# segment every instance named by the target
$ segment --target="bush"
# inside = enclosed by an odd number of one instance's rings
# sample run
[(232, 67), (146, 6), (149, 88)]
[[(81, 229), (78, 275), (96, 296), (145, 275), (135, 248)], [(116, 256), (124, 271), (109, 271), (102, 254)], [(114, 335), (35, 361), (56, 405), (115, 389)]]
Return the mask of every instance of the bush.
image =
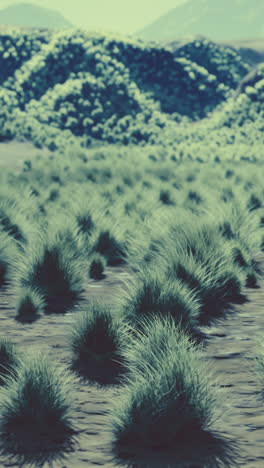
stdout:
[[(20, 68), (22, 64), (28, 60), (41, 49), (42, 45), (48, 42), (49, 34), (50, 33), (37, 31), (38, 32), (33, 31), (27, 32), (19, 30), (14, 30), (0, 35), (0, 54), (1, 58), (0, 65), (1, 69), (0, 84), (3, 84), (5, 80), (12, 77), (15, 71)], [(10, 84), (13, 81), (9, 79)]]
[(130, 345), (124, 353), (129, 371), (125, 384), (115, 399), (114, 408), (110, 415), (114, 446), (130, 446), (154, 450), (173, 448), (181, 445), (181, 441), (187, 439), (191, 445), (193, 440), (202, 432), (208, 430), (212, 422), (216, 404), (215, 390), (213, 386), (212, 374), (203, 358), (201, 350), (188, 339), (175, 325), (172, 320), (156, 318), (144, 323), (144, 331), (137, 332), (135, 341)]
[(108, 306), (104, 306), (97, 303), (94, 303), (76, 318), (71, 330), (70, 343), (72, 354), (73, 367), (90, 380), (97, 383), (102, 384), (116, 383), (123, 371), (123, 366), (121, 356), (125, 336), (124, 327), (120, 321), (112, 316), (111, 312)]
[(44, 312), (45, 308), (45, 302), (41, 293), (31, 288), (22, 289), (16, 308), (17, 313), (16, 317), (18, 321), (25, 322), (32, 322), (39, 318), (40, 315)]
[(104, 257), (100, 254), (96, 254), (91, 257), (91, 261), (89, 269), (89, 274), (90, 278), (97, 280), (101, 280), (105, 277), (104, 273), (106, 265), (106, 261)]
[(73, 436), (75, 431), (71, 416), (71, 406), (69, 400), (69, 396), (72, 392), (71, 378), (67, 372), (47, 356), (39, 353), (24, 360), (17, 369), (17, 375), (8, 379), (7, 385), (3, 388), (1, 398), (1, 420), (0, 431), (5, 450), (21, 457), (40, 456), (54, 447), (64, 443)]
[(2, 338), (0, 340), (0, 385), (4, 385), (6, 383), (8, 376), (12, 375), (15, 376), (17, 371), (17, 368), (20, 362), (20, 360), (18, 356), (18, 352), (14, 344), (12, 344), (8, 339)]
[(247, 64), (243, 62), (241, 57), (238, 52), (230, 48), (224, 47), (206, 39), (196, 39), (179, 47), (175, 52), (176, 57), (184, 57), (204, 67), (209, 72), (217, 77), (218, 81), (226, 85), (231, 88), (236, 88), (240, 81), (247, 73), (249, 68)]

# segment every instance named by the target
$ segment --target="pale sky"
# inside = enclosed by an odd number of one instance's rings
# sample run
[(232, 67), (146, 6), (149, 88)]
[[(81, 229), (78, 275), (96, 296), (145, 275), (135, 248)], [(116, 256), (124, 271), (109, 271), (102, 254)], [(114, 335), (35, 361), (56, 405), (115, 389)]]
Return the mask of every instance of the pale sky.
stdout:
[(19, 3), (31, 3), (60, 11), (64, 16), (77, 26), (89, 29), (100, 29), (130, 34), (144, 27), (186, 0), (25, 0), (21, 1), (17, 0), (0, 0), (0, 8)]

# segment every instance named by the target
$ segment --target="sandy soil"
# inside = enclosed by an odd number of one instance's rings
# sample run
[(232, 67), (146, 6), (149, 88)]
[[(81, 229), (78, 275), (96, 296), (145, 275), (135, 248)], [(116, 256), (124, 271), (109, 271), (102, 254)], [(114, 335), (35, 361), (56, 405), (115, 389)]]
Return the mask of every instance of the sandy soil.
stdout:
[[(206, 333), (205, 349), (222, 387), (224, 412), (215, 424), (215, 428), (224, 436), (231, 438), (239, 444), (239, 452), (242, 458), (229, 465), (227, 462), (221, 466), (233, 466), (251, 468), (264, 468), (264, 403), (260, 400), (259, 390), (252, 369), (252, 360), (254, 356), (256, 340), (262, 336), (264, 327), (264, 283), (263, 288), (255, 290), (247, 290), (249, 302), (241, 306), (226, 319), (221, 321), (214, 327), (202, 330)], [(81, 432), (73, 452), (65, 455), (65, 460), (54, 461), (52, 465), (44, 464), (45, 467), (52, 466), (58, 468), (77, 468), (99, 466), (108, 467), (127, 466), (128, 462), (120, 463), (115, 460), (111, 451), (110, 436), (106, 429), (106, 422), (115, 388), (99, 388), (76, 378), (76, 392), (74, 396), (74, 419)], [(44, 316), (33, 324), (21, 324), (14, 319), (15, 313), (14, 306), (15, 298), (10, 288), (6, 287), (0, 291), (1, 329), (2, 336), (7, 336), (24, 350), (31, 348), (46, 349), (52, 357), (64, 362), (68, 362), (67, 331), (70, 323), (74, 318), (74, 313)], [(87, 288), (87, 298), (96, 298), (109, 303), (114, 303), (130, 275), (127, 267), (107, 269), (106, 279), (99, 282), (89, 280)], [(195, 461), (185, 464), (178, 464), (175, 459), (168, 462), (162, 459), (162, 454), (159, 454), (159, 462), (151, 460), (143, 464), (135, 461), (128, 466), (137, 467), (158, 467), (163, 468), (172, 466), (196, 468), (206, 466), (201, 462)], [(2, 456), (0, 460), (0, 466), (19, 466)]]

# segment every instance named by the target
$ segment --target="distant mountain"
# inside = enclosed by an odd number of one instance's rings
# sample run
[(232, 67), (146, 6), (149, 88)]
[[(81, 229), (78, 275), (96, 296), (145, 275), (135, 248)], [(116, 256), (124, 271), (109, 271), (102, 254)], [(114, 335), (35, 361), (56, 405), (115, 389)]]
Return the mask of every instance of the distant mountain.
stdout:
[(73, 25), (58, 12), (50, 9), (39, 7), (35, 5), (27, 3), (22, 4), (16, 4), (8, 7), (4, 9), (0, 10), (0, 26), (5, 25), (24, 27), (37, 28), (57, 28), (72, 27)]
[(201, 34), (206, 36), (213, 40), (227, 40), (246, 39), (264, 37), (264, 0), (187, 0), (185, 3), (171, 10), (136, 34), (139, 37), (146, 40), (163, 41), (171, 41), (177, 37)]

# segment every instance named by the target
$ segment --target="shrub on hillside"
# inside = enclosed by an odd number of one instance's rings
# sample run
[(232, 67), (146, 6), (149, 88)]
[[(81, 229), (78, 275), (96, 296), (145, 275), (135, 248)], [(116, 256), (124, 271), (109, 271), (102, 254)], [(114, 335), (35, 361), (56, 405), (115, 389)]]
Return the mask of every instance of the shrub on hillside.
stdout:
[(236, 88), (241, 79), (247, 74), (249, 67), (242, 59), (238, 52), (233, 49), (219, 45), (207, 39), (196, 39), (186, 43), (177, 48), (174, 53), (176, 57), (184, 57), (191, 61), (196, 63), (201, 66), (203, 66), (206, 70), (217, 78), (219, 82), (224, 84), (230, 88)]

